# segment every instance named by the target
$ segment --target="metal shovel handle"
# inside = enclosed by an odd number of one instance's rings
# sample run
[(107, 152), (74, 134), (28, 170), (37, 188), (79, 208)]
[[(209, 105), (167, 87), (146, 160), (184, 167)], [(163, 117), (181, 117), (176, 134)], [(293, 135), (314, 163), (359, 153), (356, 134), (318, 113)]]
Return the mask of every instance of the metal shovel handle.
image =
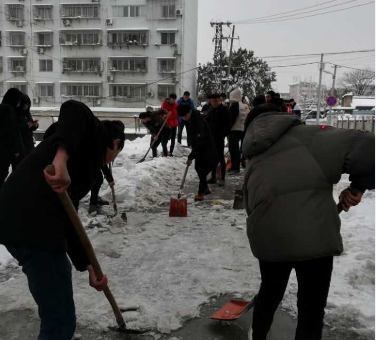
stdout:
[[(92, 267), (98, 280), (101, 280), (103, 277), (103, 273), (98, 260), (96, 256), (90, 240), (87, 235), (85, 229), (67, 192), (65, 191), (62, 193), (57, 193), (63, 206), (72, 223)], [(113, 310), (117, 323), (120, 327), (125, 328), (125, 323), (121, 312), (115, 299), (108, 286), (103, 291)], [(46, 171), (51, 175), (55, 175), (55, 169), (53, 165), (46, 166)]]
[(188, 164), (187, 164), (184, 174), (179, 190), (178, 198), (180, 198), (182, 193), (182, 189), (183, 190), (186, 179), (186, 178), (188, 171), (190, 165)]

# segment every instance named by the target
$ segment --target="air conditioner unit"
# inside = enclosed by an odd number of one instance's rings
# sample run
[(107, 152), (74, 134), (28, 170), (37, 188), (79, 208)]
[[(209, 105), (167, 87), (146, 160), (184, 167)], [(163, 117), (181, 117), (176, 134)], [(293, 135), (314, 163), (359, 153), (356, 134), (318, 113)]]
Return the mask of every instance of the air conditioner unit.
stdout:
[(176, 16), (182, 16), (183, 14), (183, 10), (182, 9), (178, 9), (177, 11), (176, 9)]
[(37, 51), (38, 54), (44, 54), (44, 49), (42, 48), (38, 48)]
[(149, 98), (153, 98), (154, 97), (154, 93), (151, 91), (150, 90), (147, 94), (147, 95)]
[(23, 27), (23, 23), (22, 20), (18, 20), (17, 23), (17, 27)]
[(107, 81), (109, 82), (113, 82), (114, 80), (114, 76), (113, 76), (109, 75), (111, 76), (107, 76)]
[(181, 55), (181, 52), (177, 49), (174, 50), (174, 55)]
[(21, 51), (21, 55), (26, 56), (28, 54), (28, 50), (26, 49), (22, 49)]
[(102, 100), (101, 99), (97, 99), (96, 102), (97, 107), (98, 106), (102, 104)]
[(14, 69), (18, 72), (24, 72), (24, 67), (22, 66), (16, 66), (16, 69)]
[(107, 19), (106, 20), (106, 25), (109, 26), (113, 25), (113, 19), (109, 18)]
[(39, 97), (35, 97), (34, 99), (33, 97), (33, 104), (39, 104), (40, 100), (40, 98)]
[(70, 26), (71, 24), (71, 20), (67, 19), (64, 19), (63, 21), (63, 25), (66, 26)]
[(177, 78), (175, 76), (171, 78), (171, 80), (174, 84), (175, 83), (177, 82)]

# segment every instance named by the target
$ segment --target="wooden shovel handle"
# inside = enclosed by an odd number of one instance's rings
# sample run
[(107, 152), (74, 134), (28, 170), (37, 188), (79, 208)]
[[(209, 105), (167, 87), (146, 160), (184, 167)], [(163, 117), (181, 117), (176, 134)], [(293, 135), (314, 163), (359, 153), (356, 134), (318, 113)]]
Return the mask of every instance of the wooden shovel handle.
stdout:
[[(57, 193), (63, 206), (73, 225), (87, 256), (97, 278), (100, 281), (103, 277), (103, 273), (91, 243), (87, 235), (84, 227), (68, 194), (65, 190), (63, 193)], [(104, 293), (110, 304), (112, 308), (119, 326), (124, 326), (124, 321), (120, 310), (115, 299), (110, 290), (108, 286), (104, 289)], [(48, 165), (45, 170), (51, 175), (55, 175), (55, 169), (53, 165)]]

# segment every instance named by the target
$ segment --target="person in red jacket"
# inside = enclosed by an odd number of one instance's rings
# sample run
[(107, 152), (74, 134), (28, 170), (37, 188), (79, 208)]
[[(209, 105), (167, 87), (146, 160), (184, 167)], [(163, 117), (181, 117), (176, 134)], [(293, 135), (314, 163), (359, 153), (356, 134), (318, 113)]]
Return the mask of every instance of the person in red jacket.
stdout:
[(178, 105), (176, 101), (177, 99), (177, 95), (173, 93), (168, 96), (170, 97), (164, 100), (161, 107), (167, 111), (170, 115), (167, 121), (168, 124), (171, 128), (171, 133), (170, 137), (171, 141), (170, 147), (170, 151), (169, 155), (172, 156), (173, 154), (177, 132), (177, 129), (179, 125), (177, 110)]

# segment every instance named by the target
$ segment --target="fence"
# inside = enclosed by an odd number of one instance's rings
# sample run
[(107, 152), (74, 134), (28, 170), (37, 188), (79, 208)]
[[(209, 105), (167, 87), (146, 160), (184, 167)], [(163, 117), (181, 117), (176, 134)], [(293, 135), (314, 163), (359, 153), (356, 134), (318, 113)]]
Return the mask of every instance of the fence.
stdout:
[[(357, 115), (359, 116), (345, 115), (333, 115), (320, 120), (319, 124), (332, 126), (343, 129), (350, 129), (370, 132), (375, 133), (375, 116), (365, 116)], [(308, 116), (305, 122), (308, 125), (317, 125), (316, 119), (311, 119)]]

